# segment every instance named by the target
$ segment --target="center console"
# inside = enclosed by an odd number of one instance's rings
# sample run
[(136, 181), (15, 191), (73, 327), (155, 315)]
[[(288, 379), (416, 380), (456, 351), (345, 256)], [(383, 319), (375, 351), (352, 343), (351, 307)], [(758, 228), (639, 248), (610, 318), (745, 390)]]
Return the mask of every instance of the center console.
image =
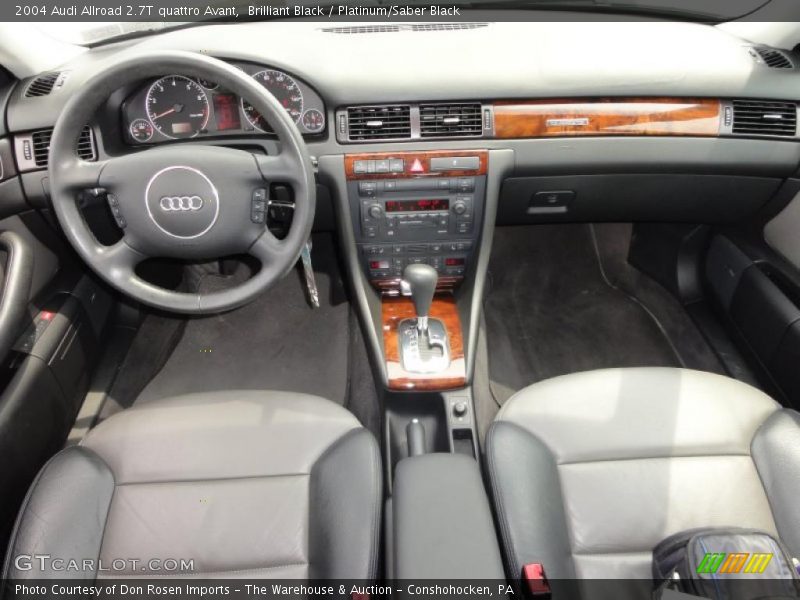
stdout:
[(399, 294), (403, 269), (410, 264), (428, 264), (438, 272), (440, 289), (452, 289), (462, 281), (473, 257), (480, 230), (486, 191), (487, 150), (383, 153), (348, 155), (345, 162), (350, 210), (361, 264), (370, 282), (376, 287), (391, 294)]
[(345, 156), (347, 196), (360, 266), (369, 282), (381, 294), (384, 355), (389, 389), (408, 391), (459, 389), (466, 385), (466, 367), (460, 318), (453, 291), (466, 279), (477, 253), (486, 197), (488, 150), (442, 151), (356, 154)]

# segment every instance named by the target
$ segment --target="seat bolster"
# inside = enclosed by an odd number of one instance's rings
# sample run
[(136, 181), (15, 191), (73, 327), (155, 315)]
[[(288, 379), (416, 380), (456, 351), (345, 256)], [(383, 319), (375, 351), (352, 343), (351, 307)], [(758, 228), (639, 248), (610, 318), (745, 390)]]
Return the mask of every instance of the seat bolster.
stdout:
[(752, 443), (751, 454), (767, 495), (779, 535), (795, 557), (800, 557), (800, 495), (800, 414), (790, 410), (781, 410), (770, 416), (756, 433)]
[(95, 566), (100, 552), (106, 521), (115, 487), (114, 476), (105, 462), (94, 451), (74, 445), (59, 452), (43, 467), (30, 489), (21, 508), (12, 536), (3, 571), (3, 578), (27, 579), (32, 578), (94, 578), (95, 571), (73, 570), (53, 570), (49, 565), (44, 569), (39, 568), (39, 563), (27, 558), (37, 555), (48, 555), (54, 559), (93, 559)]
[(489, 428), (486, 440), (487, 467), (491, 481), (491, 490), (502, 540), (508, 576), (519, 579), (523, 565), (530, 563), (542, 563), (550, 579), (573, 579), (575, 574), (558, 470), (555, 459), (550, 450), (535, 436), (523, 428), (506, 421), (496, 421)]
[(309, 579), (344, 579), (373, 581), (377, 578), (382, 490), (382, 474), (379, 450), (373, 435), (364, 428), (349, 431), (329, 447), (313, 465), (310, 476)]

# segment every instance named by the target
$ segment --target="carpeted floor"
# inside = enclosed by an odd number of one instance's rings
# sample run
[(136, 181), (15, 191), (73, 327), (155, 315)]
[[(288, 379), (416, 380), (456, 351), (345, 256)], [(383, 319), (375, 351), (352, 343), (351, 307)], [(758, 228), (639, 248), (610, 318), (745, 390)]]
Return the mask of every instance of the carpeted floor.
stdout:
[[(315, 254), (315, 274), (320, 296), (320, 309), (311, 309), (299, 270), (292, 271), (271, 289), (251, 303), (234, 311), (207, 317), (192, 318), (187, 322), (182, 336), (161, 370), (144, 389), (136, 401), (140, 403), (191, 392), (248, 389), (285, 390), (320, 395), (344, 405), (347, 390), (349, 310), (331, 248), (320, 247)], [(201, 291), (213, 291), (229, 285), (227, 278), (211, 275), (204, 278), (200, 285)]]
[(501, 228), (497, 229), (490, 265), (490, 286), (485, 301), (486, 337), (491, 395), (500, 405), (516, 391), (537, 381), (572, 372), (610, 367), (657, 366), (680, 366), (722, 372), (722, 366), (676, 300), (657, 284), (628, 265), (625, 260), (631, 231), (629, 225), (603, 225), (570, 224)]

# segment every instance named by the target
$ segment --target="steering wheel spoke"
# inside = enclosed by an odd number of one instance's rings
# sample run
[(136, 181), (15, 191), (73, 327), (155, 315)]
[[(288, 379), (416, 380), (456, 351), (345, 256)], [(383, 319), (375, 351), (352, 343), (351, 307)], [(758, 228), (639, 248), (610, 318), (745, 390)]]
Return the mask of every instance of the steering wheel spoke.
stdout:
[(101, 173), (112, 159), (93, 161), (92, 162), (79, 159), (71, 160), (63, 169), (62, 173), (62, 185), (70, 192), (76, 192), (82, 190), (100, 187), (100, 181)]
[(264, 268), (280, 262), (289, 250), (286, 244), (277, 238), (266, 228), (251, 246), (248, 253), (259, 261)]
[(106, 272), (113, 281), (122, 282), (131, 279), (134, 275), (136, 266), (148, 257), (130, 246), (124, 237), (113, 245), (100, 247), (96, 248), (95, 255), (98, 261), (103, 263), (106, 269)]
[(290, 158), (286, 153), (282, 152), (276, 155), (255, 155), (257, 164), (263, 178), (270, 183), (274, 182), (287, 183), (293, 187), (295, 187), (302, 182), (303, 176), (302, 171), (298, 168), (297, 161)]

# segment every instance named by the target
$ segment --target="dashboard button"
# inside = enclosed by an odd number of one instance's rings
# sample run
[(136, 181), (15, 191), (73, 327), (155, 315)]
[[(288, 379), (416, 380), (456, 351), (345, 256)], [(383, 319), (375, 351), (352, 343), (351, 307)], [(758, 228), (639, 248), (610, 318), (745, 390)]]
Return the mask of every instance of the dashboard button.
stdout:
[(457, 181), (457, 191), (462, 192), (470, 192), (474, 191), (475, 186), (475, 182), (474, 178), (459, 178)]
[(374, 182), (359, 182), (359, 191), (362, 196), (374, 196), (376, 192), (377, 188), (377, 184), (373, 181)]
[(390, 171), (393, 173), (404, 173), (404, 159), (390, 159)]
[(357, 160), (359, 161), (354, 161), (354, 173), (359, 174), (363, 174), (367, 173), (367, 161)]
[(375, 163), (375, 173), (390, 173), (390, 164), (388, 160), (376, 160)]
[(480, 166), (480, 161), (478, 156), (468, 156), (464, 157), (450, 157), (430, 158), (430, 170), (435, 171), (464, 170), (477, 170)]

